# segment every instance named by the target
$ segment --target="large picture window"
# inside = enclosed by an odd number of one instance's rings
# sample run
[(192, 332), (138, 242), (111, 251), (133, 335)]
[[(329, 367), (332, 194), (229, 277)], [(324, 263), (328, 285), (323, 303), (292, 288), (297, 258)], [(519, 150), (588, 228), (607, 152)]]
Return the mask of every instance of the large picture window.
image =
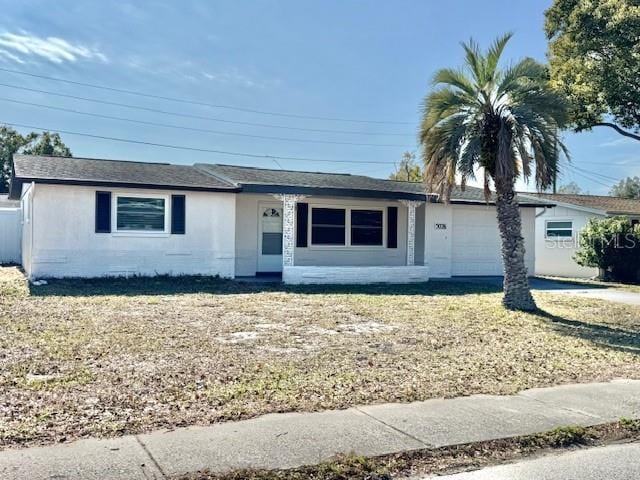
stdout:
[(116, 223), (117, 231), (130, 232), (166, 232), (166, 201), (164, 198), (142, 197), (118, 196), (116, 203)]
[(358, 246), (383, 246), (383, 212), (380, 210), (367, 210), (351, 209), (351, 245)]
[(312, 208), (311, 235), (311, 243), (314, 245), (345, 245), (346, 238), (345, 237), (346, 228), (345, 224), (346, 216), (346, 210), (339, 208)]
[(545, 233), (547, 238), (570, 238), (573, 236), (573, 232), (572, 221), (546, 221), (546, 229)]

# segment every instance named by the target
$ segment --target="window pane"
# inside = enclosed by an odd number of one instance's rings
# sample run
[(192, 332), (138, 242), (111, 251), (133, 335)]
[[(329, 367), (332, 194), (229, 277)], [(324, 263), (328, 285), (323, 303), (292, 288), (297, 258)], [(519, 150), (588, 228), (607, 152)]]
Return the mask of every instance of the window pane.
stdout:
[(345, 223), (345, 209), (321, 208), (312, 208), (312, 225), (327, 225), (340, 226), (344, 227)]
[(572, 237), (572, 230), (563, 230), (557, 229), (559, 230), (547, 230), (547, 237)]
[(312, 208), (312, 244), (321, 245), (345, 245), (345, 222), (346, 216), (345, 209), (325, 208)]
[(165, 227), (165, 200), (156, 198), (117, 197), (117, 229), (127, 231), (164, 231)]
[(382, 240), (383, 236), (382, 232), (382, 228), (377, 229), (373, 228), (352, 228), (351, 233), (351, 241), (352, 245), (382, 245)]
[(282, 233), (272, 233), (264, 232), (262, 235), (262, 255), (282, 255)]
[(352, 226), (362, 226), (382, 228), (383, 216), (382, 211), (376, 210), (351, 210), (351, 220)]
[(572, 222), (570, 221), (551, 221), (547, 222), (547, 228), (550, 229), (571, 229), (572, 227)]
[(374, 210), (351, 210), (351, 245), (383, 245), (383, 216), (382, 211)]
[(312, 244), (319, 245), (345, 245), (345, 227), (321, 226), (314, 226), (312, 228)]

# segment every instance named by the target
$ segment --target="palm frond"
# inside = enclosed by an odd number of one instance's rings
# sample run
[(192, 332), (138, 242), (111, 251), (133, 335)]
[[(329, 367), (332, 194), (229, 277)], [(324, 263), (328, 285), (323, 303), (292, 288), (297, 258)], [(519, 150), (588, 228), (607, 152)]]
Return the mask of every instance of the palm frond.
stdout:
[(513, 35), (510, 31), (495, 40), (488, 50), (485, 56), (485, 76), (488, 81), (492, 81), (496, 78), (498, 63), (507, 44)]
[(440, 69), (434, 76), (432, 83), (435, 85), (440, 85), (442, 84), (458, 88), (472, 99), (474, 98), (477, 92), (473, 84), (465, 75), (463, 71), (451, 69)]

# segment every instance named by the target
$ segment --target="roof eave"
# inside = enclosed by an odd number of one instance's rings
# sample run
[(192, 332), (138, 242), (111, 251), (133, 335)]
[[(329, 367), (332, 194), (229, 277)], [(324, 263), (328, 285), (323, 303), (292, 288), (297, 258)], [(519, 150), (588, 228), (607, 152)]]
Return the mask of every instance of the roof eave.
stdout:
[[(12, 181), (12, 187), (10, 197), (13, 195), (13, 187), (14, 183), (21, 186), (24, 182), (34, 182), (39, 184), (58, 185), (88, 186), (103, 187), (126, 188), (165, 190), (192, 191), (219, 192), (235, 193), (240, 190), (236, 187), (220, 187), (198, 186), (147, 183), (125, 182), (90, 180), (68, 179), (62, 179), (30, 177), (15, 177)], [(19, 191), (17, 194), (19, 199)]]
[(366, 189), (352, 189), (325, 187), (316, 187), (285, 185), (265, 184), (240, 184), (241, 192), (247, 193), (287, 194), (313, 195), (347, 197), (385, 199), (391, 199), (395, 200), (400, 199), (427, 201), (427, 195), (415, 193), (394, 191), (389, 191)]

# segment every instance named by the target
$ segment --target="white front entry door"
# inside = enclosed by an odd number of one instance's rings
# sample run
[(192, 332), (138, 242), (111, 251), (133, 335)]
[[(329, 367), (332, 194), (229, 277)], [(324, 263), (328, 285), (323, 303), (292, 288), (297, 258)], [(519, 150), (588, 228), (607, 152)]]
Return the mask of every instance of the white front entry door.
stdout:
[(282, 247), (283, 217), (283, 210), (281, 204), (260, 204), (258, 211), (258, 272), (282, 272)]

